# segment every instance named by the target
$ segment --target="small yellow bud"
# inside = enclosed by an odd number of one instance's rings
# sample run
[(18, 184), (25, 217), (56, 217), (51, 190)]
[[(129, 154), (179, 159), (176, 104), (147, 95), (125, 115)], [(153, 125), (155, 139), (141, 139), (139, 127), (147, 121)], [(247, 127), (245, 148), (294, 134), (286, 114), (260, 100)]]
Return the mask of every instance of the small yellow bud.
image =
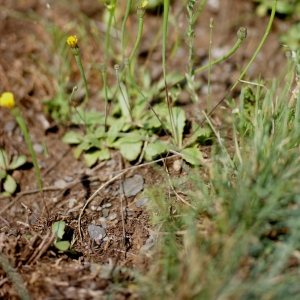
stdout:
[(78, 40), (76, 36), (69, 36), (67, 40), (67, 44), (70, 46), (72, 47), (70, 48), (76, 48), (77, 46), (77, 44)]
[(13, 93), (9, 92), (4, 92), (0, 98), (0, 106), (6, 107), (10, 109), (14, 107), (15, 106), (14, 97)]
[(145, 0), (143, 1), (141, 7), (142, 5), (142, 8), (146, 7), (148, 3), (149, 2)]

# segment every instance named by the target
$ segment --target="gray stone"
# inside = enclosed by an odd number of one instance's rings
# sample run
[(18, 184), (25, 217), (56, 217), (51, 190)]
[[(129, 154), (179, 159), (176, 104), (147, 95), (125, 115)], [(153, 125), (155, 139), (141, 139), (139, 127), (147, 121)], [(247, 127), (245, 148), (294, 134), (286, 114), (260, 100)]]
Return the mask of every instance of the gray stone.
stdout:
[(108, 210), (110, 209), (103, 209), (102, 212), (102, 216), (105, 218), (108, 216), (110, 211)]
[(145, 198), (142, 198), (138, 200), (137, 200), (135, 204), (136, 204), (136, 208), (137, 206), (138, 208), (144, 205), (148, 202), (148, 198), (147, 197), (143, 197)]
[(108, 220), (111, 220), (109, 221), (116, 219), (117, 215), (117, 214), (118, 213), (114, 212), (112, 213), (108, 216)]
[(134, 175), (134, 176), (124, 181), (122, 185), (123, 187), (123, 192), (125, 193), (126, 197), (131, 197), (137, 195), (142, 189), (143, 191), (144, 184), (144, 180), (142, 176), (137, 174)]
[(95, 240), (99, 240), (102, 239), (106, 236), (106, 232), (102, 227), (94, 225), (95, 224), (92, 224), (88, 225), (88, 232), (91, 238)]

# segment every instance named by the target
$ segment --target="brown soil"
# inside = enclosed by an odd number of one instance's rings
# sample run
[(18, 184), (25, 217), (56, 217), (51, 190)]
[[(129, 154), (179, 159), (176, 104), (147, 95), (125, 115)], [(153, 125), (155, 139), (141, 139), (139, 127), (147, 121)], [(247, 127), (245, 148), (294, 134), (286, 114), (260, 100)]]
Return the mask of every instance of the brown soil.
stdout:
[[(139, 299), (132, 284), (133, 270), (142, 273), (147, 269), (148, 257), (139, 253), (150, 234), (151, 226), (145, 205), (137, 209), (134, 197), (122, 200), (123, 208), (133, 213), (122, 220), (119, 188), (121, 182), (135, 174), (141, 174), (148, 186), (154, 186), (166, 180), (151, 164), (130, 169), (131, 165), (123, 160), (119, 152), (113, 152), (111, 160), (100, 164), (89, 170), (82, 160), (74, 160), (71, 147), (60, 140), (69, 127), (56, 125), (44, 111), (42, 100), (52, 99), (58, 91), (57, 79), (49, 67), (58, 64), (58, 51), (52, 41), (50, 24), (55, 24), (65, 35), (76, 34), (76, 24), (82, 24), (91, 43), (87, 45), (81, 40), (83, 65), (93, 62), (99, 63), (104, 59), (91, 25), (83, 16), (95, 21), (99, 29), (97, 34), (100, 41), (104, 40), (105, 26), (100, 21), (105, 8), (96, 1), (64, 1), (20, 0), (16, 1), (2, 0), (0, 12), (0, 91), (12, 91), (21, 110), (34, 144), (46, 144), (49, 154), (37, 153), (45, 191), (43, 195), (38, 191), (34, 169), (30, 163), (12, 173), (19, 185), (19, 190), (13, 197), (0, 199), (0, 249), (21, 276), (33, 299), (101, 299), (108, 295), (115, 299)], [(248, 37), (237, 52), (229, 59), (214, 68), (211, 75), (212, 102), (216, 103), (225, 95), (227, 90), (239, 75), (240, 69), (248, 63), (264, 33), (269, 19), (260, 19), (255, 15), (253, 1), (227, 0), (221, 1), (219, 10), (206, 6), (196, 27), (195, 52), (197, 67), (207, 60), (209, 40), (209, 18), (214, 17), (213, 48), (225, 54), (236, 41), (236, 32), (240, 26), (247, 27)], [(285, 64), (284, 54), (280, 49), (278, 35), (288, 22), (277, 19), (265, 45), (248, 73), (248, 79), (255, 78), (261, 73), (268, 86), (268, 79), (279, 73)], [(31, 158), (20, 130), (7, 109), (0, 108), (0, 145), (10, 156), (24, 154)], [(78, 255), (59, 254), (53, 246), (52, 223), (63, 219), (77, 237), (73, 247)], [(106, 204), (110, 205), (110, 214), (116, 212), (118, 216), (107, 224), (107, 239), (96, 244), (90, 239), (86, 228), (90, 224), (101, 225), (99, 220), (103, 211), (96, 209)], [(161, 17), (152, 12), (145, 15), (145, 27), (141, 49), (140, 62), (144, 63), (146, 54), (161, 25)], [(188, 56), (187, 48), (183, 42), (174, 56), (169, 55), (168, 72), (178, 71), (184, 72)], [(103, 110), (99, 100), (99, 77), (101, 73), (91, 70), (88, 77), (91, 98), (89, 106)], [(198, 119), (195, 110), (206, 108), (206, 93), (204, 84), (199, 94), (200, 108), (193, 106), (188, 97), (181, 96), (179, 103), (185, 108), (190, 119)], [(18, 293), (4, 271), (0, 269), (0, 299), (18, 299)], [(178, 18), (170, 21), (173, 28), (170, 32), (169, 51), (173, 50), (177, 32), (181, 35), (185, 29), (185, 17), (182, 13)], [(153, 79), (157, 79), (161, 74), (160, 48), (157, 44), (152, 54), (149, 65)], [(78, 82), (81, 77), (73, 60), (72, 71), (66, 81)], [(110, 182), (107, 186), (82, 210), (86, 200), (103, 184)], [(133, 11), (128, 23), (129, 31), (136, 32), (137, 19)], [(180, 9), (181, 1), (174, 1), (171, 12), (176, 14)], [(118, 172), (126, 168), (130, 168), (123, 176), (111, 181)], [(206, 73), (195, 76), (204, 83), (208, 77)], [(82, 211), (81, 225), (82, 241), (79, 234), (78, 218)], [(169, 170), (173, 176), (184, 176), (175, 172), (170, 161)], [(63, 187), (56, 186), (57, 180), (63, 180), (67, 184)], [(111, 268), (107, 275), (103, 275), (103, 265)], [(29, 234), (33, 236), (29, 241), (23, 234)], [(13, 130), (7, 130), (7, 124), (13, 125)], [(70, 199), (74, 199), (74, 205), (70, 207)], [(136, 34), (129, 39), (133, 44)], [(125, 11), (123, 2), (119, 10)], [(50, 126), (44, 126), (46, 121), (50, 122)], [(220, 124), (216, 115), (215, 123)], [(215, 51), (212, 56), (220, 55)]]

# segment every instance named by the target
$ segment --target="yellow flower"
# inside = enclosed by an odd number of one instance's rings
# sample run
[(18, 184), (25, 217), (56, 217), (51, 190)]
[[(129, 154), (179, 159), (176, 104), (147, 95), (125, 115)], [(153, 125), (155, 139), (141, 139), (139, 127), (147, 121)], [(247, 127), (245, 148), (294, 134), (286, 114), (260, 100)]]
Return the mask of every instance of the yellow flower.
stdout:
[(0, 106), (6, 107), (11, 109), (12, 108), (15, 106), (14, 97), (13, 93), (9, 92), (4, 92), (0, 98)]
[(71, 46), (71, 48), (73, 48), (77, 47), (77, 44), (78, 40), (76, 36), (69, 36), (67, 40), (67, 44)]
[(146, 7), (148, 3), (148, 1), (144, 0), (141, 6), (142, 6), (142, 8)]

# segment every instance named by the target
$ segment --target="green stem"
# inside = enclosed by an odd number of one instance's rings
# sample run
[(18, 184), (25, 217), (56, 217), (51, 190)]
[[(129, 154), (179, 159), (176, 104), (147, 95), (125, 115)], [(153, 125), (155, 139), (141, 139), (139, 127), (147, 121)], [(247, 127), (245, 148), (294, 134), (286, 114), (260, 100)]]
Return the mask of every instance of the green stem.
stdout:
[(164, 77), (166, 80), (166, 54), (167, 36), (168, 19), (169, 9), (169, 4), (170, 0), (164, 0), (164, 5), (163, 24), (163, 34), (162, 53), (162, 64)]
[(11, 111), (12, 115), (14, 116), (24, 135), (25, 140), (29, 149), (33, 162), (34, 167), (37, 179), (38, 185), (40, 192), (43, 192), (43, 188), (41, 178), (40, 172), (37, 160), (32, 144), (26, 125), (21, 115), (20, 109), (18, 107), (14, 107)]
[(80, 54), (74, 54), (75, 58), (77, 63), (82, 77), (84, 82), (85, 90), (86, 94), (86, 98), (84, 102), (87, 103), (89, 100), (89, 95), (87, 82), (84, 70), (82, 64), (80, 56)]
[(258, 47), (255, 52), (250, 61), (242, 73), (239, 78), (235, 83), (230, 90), (231, 91), (234, 89), (239, 82), (244, 76), (248, 70), (258, 54), (262, 47), (270, 31), (271, 27), (273, 23), (277, 5), (277, 0), (274, 0), (273, 2), (271, 14), (269, 22), (267, 28), (263, 37)]
[(209, 49), (209, 53), (208, 66), (209, 64), (208, 73), (208, 86), (207, 103), (207, 112), (208, 114), (211, 108), (210, 105), (210, 84), (211, 66), (211, 61), (212, 43), (212, 32), (214, 24), (213, 18), (211, 18), (210, 21), (210, 38)]
[(124, 59), (125, 45), (124, 39), (125, 33), (125, 28), (127, 20), (129, 15), (132, 2), (132, 0), (128, 0), (127, 3), (126, 10), (122, 24), (121, 31), (121, 41), (122, 55)]
[(139, 18), (139, 24), (138, 33), (135, 44), (133, 48), (132, 52), (129, 58), (130, 62), (131, 66), (132, 64), (132, 59), (136, 51), (137, 50), (140, 43), (143, 30), (144, 18), (145, 17), (141, 16)]
[(238, 38), (237, 42), (235, 44), (229, 52), (222, 57), (212, 62), (211, 63), (201, 67), (195, 70), (195, 74), (196, 74), (214, 65), (215, 65), (228, 58), (239, 48), (243, 40), (244, 39)]
[(194, 15), (193, 20), (193, 25), (192, 23), (193, 27), (196, 22), (203, 9), (206, 2), (206, 0), (202, 0), (202, 1), (199, 6)]
[(116, 0), (111, 0), (111, 4), (108, 7), (109, 12), (109, 16), (106, 33), (105, 40), (105, 64), (107, 65), (108, 60), (110, 44), (110, 36), (111, 26), (114, 14), (116, 2)]
[(162, 53), (162, 65), (164, 77), (165, 85), (165, 89), (167, 102), (169, 117), (170, 115), (170, 120), (172, 131), (172, 135), (174, 138), (175, 143), (178, 147), (178, 140), (177, 132), (175, 126), (174, 117), (172, 111), (167, 84), (166, 77), (167, 74), (166, 69), (166, 58), (167, 38), (167, 32), (168, 22), (169, 8), (170, 0), (164, 0), (164, 4), (163, 25), (163, 32)]

